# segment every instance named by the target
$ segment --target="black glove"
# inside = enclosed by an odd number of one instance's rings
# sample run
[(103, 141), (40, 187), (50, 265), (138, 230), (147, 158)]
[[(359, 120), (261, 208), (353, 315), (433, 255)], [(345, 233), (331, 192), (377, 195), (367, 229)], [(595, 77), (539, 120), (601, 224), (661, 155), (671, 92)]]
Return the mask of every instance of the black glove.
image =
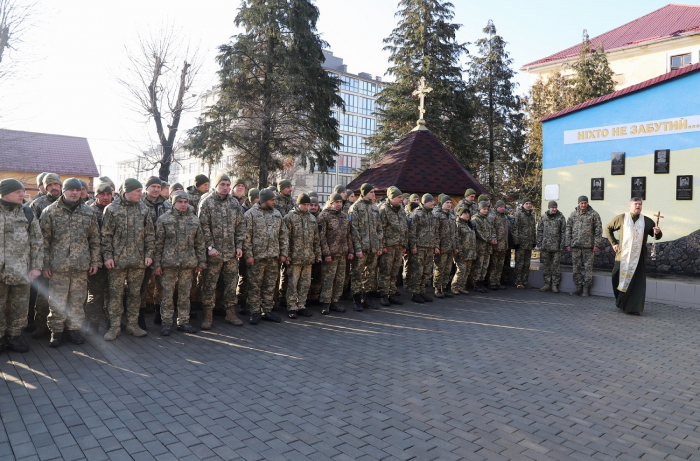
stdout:
[(520, 249), (520, 245), (519, 244), (515, 244), (514, 247), (514, 249), (518, 250)]

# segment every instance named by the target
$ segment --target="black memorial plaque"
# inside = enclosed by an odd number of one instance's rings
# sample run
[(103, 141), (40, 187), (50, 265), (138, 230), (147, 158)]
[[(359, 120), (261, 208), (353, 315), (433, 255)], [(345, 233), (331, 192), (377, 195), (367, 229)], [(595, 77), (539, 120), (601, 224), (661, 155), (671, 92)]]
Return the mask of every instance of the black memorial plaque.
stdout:
[(591, 200), (604, 200), (604, 178), (591, 178)]
[(646, 200), (646, 177), (631, 177), (631, 197), (640, 197), (644, 200)]
[(625, 175), (625, 152), (616, 152), (612, 153), (611, 160), (611, 175)]
[(654, 174), (668, 174), (670, 171), (670, 149), (664, 149), (662, 150), (655, 150), (654, 155)]
[(693, 175), (678, 175), (677, 179), (676, 200), (692, 200), (693, 190)]

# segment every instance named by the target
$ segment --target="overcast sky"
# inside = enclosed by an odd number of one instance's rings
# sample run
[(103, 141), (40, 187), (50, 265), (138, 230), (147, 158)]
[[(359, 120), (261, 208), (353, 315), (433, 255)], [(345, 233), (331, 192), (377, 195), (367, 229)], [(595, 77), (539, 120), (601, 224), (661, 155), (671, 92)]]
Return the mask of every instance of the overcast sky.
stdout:
[[(204, 65), (192, 93), (199, 94), (216, 83), (214, 59), (219, 45), (227, 42), (237, 31), (233, 23), (240, 2), (236, 0), (122, 0), (115, 2), (88, 0), (38, 0), (36, 19), (38, 23), (13, 57), (19, 59), (19, 75), (0, 86), (0, 128), (87, 137), (101, 173), (116, 176), (115, 162), (135, 156), (148, 142), (148, 138), (154, 127), (130, 110), (123, 90), (116, 81), (125, 63), (125, 46), (134, 45), (138, 34), (146, 35), (164, 24), (176, 24), (190, 42), (199, 45), (204, 58)], [(467, 0), (452, 0), (456, 12), (455, 22), (463, 24), (457, 39), (464, 42), (474, 42), (483, 35), (481, 30), (491, 18), (506, 41), (516, 70), (522, 65), (574, 45), (581, 40), (582, 29), (587, 28), (591, 37), (628, 22), (663, 6), (669, 2), (654, 0), (627, 0), (620, 2), (591, 0), (585, 3), (555, 0), (493, 0), (486, 2)], [(320, 13), (318, 29), (336, 56), (342, 57), (350, 73), (366, 72), (383, 76), (387, 68), (387, 53), (382, 51), (382, 41), (396, 25), (397, 0), (316, 0)], [(518, 74), (519, 91), (525, 93), (532, 82), (528, 75)], [(186, 117), (181, 124), (181, 132), (194, 125), (196, 112)]]

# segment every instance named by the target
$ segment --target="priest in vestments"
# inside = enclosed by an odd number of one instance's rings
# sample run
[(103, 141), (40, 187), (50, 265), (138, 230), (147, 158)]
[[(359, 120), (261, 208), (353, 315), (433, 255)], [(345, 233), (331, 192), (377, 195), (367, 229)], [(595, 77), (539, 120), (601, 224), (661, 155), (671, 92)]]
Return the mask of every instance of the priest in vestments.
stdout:
[[(641, 214), (642, 208), (642, 199), (634, 196), (629, 203), (629, 212), (616, 216), (606, 227), (607, 237), (616, 253), (615, 262), (612, 274), (612, 283), (617, 307), (627, 314), (634, 315), (640, 315), (644, 309), (646, 290), (646, 245), (648, 236), (654, 236), (658, 241), (662, 236), (662, 232), (655, 224), (653, 220)], [(613, 233), (618, 232), (618, 239)]]

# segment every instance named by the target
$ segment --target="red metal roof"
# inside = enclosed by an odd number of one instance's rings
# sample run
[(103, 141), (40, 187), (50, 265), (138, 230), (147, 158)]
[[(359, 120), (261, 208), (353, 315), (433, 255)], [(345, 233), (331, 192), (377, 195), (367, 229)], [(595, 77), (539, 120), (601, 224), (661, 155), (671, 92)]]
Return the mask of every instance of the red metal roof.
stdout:
[(369, 183), (379, 190), (385, 190), (392, 186), (398, 187), (402, 192), (417, 193), (444, 193), (459, 198), (463, 195), (466, 189), (472, 188), (481, 193), (486, 193), (486, 189), (474, 178), (433, 134), (427, 130), (411, 131), (375, 163), (353, 180), (347, 187), (354, 190), (359, 188), (364, 183)]
[(591, 100), (582, 103), (554, 113), (548, 115), (542, 118), (540, 122), (543, 122), (569, 114), (573, 112), (612, 100), (613, 99), (646, 89), (653, 86), (684, 75), (697, 71), (700, 67), (700, 62), (696, 64), (684, 67), (659, 76), (637, 84)]
[[(642, 17), (590, 39), (592, 46), (597, 47), (601, 42), (607, 51), (634, 45), (641, 43), (660, 40), (675, 37), (700, 33), (700, 6), (696, 5), (669, 4)], [(582, 43), (576, 45), (544, 58), (524, 65), (521, 70), (550, 62), (568, 59), (579, 55)]]
[(33, 173), (40, 173), (44, 171), (56, 173), (63, 176), (68, 175), (98, 177), (99, 173), (86, 138), (0, 129), (0, 169), (6, 171), (15, 171)]

